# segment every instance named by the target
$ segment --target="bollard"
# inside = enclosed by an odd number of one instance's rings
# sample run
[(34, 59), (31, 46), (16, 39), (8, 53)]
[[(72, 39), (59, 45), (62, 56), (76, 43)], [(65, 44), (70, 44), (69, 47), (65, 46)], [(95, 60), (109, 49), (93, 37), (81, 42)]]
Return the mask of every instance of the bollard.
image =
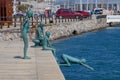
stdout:
[(59, 20), (59, 24), (60, 22), (60, 18), (58, 18)]
[(16, 27), (16, 17), (14, 15), (14, 27)]
[(2, 22), (0, 20), (0, 29), (2, 29)]
[(10, 28), (10, 24), (8, 20), (8, 28)]
[(40, 16), (40, 20), (42, 21), (42, 17), (43, 18), (41, 14)]
[(31, 24), (33, 27), (33, 16), (32, 19), (32, 24)]
[(45, 15), (45, 24), (47, 24), (47, 17)]

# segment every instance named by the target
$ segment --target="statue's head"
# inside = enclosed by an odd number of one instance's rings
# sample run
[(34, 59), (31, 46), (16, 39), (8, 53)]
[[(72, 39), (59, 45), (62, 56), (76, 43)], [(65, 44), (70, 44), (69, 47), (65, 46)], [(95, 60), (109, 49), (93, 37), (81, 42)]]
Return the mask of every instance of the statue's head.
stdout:
[(50, 37), (50, 32), (48, 31), (46, 31), (46, 36), (49, 37)]
[(45, 23), (46, 22), (40, 22), (40, 27), (44, 27)]
[(86, 63), (86, 59), (81, 59), (80, 62), (85, 63)]
[(33, 15), (33, 13), (30, 9), (28, 12), (27, 10), (26, 16), (28, 16), (28, 18), (32, 17)]

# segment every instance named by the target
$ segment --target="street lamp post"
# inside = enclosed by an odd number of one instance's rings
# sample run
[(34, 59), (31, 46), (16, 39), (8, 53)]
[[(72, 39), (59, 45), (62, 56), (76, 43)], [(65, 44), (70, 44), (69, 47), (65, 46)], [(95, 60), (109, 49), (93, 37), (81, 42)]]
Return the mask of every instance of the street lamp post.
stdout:
[(37, 11), (38, 7), (38, 0), (36, 0), (36, 11), (38, 14), (38, 9)]
[(66, 1), (64, 4), (64, 8), (66, 8)]
[(68, 1), (68, 9), (69, 7), (69, 0)]
[(88, 1), (90, 0), (87, 0), (87, 10), (88, 12), (89, 2)]
[(14, 0), (13, 5), (13, 14), (16, 14), (16, 0)]
[(83, 6), (82, 5), (82, 0), (80, 0), (80, 9), (81, 11)]
[(74, 11), (78, 10), (76, 6), (76, 2), (74, 2)]
[(97, 9), (98, 7), (98, 1), (96, 0), (96, 4), (95, 5)]
[(109, 10), (109, 0), (107, 0), (107, 10)]

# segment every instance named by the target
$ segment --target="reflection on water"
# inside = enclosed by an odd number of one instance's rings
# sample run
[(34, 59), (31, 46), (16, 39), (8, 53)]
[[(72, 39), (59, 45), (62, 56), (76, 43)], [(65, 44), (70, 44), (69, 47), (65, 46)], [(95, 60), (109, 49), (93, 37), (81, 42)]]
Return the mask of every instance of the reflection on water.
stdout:
[(61, 69), (66, 79), (67, 80), (120, 80), (120, 26), (116, 27), (108, 28), (106, 29), (94, 32), (87, 33), (82, 35), (73, 37), (68, 39), (62, 40), (54, 43), (53, 45), (56, 49), (57, 51), (57, 55), (59, 59), (59, 61), (62, 61), (60, 56), (64, 53), (78, 58), (84, 58), (88, 61), (86, 62), (95, 69), (95, 71), (91, 71), (80, 65), (76, 64), (74, 64), (70, 67), (61, 67)]

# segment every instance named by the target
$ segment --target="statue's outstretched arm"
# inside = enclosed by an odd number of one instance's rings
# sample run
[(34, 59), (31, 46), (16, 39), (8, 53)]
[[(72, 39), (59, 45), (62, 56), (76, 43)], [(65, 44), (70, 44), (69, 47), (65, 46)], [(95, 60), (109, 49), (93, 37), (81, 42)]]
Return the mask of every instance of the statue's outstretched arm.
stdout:
[(50, 43), (49, 39), (47, 41), (48, 45), (46, 46), (51, 47), (52, 47)]
[(23, 24), (23, 25), (22, 30), (26, 24), (28, 20), (26, 19), (24, 23)]
[(93, 68), (86, 64), (81, 62), (80, 64), (89, 69), (94, 71), (94, 68)]
[(39, 39), (43, 40), (44, 38), (44, 36), (41, 30), (38, 30)]

